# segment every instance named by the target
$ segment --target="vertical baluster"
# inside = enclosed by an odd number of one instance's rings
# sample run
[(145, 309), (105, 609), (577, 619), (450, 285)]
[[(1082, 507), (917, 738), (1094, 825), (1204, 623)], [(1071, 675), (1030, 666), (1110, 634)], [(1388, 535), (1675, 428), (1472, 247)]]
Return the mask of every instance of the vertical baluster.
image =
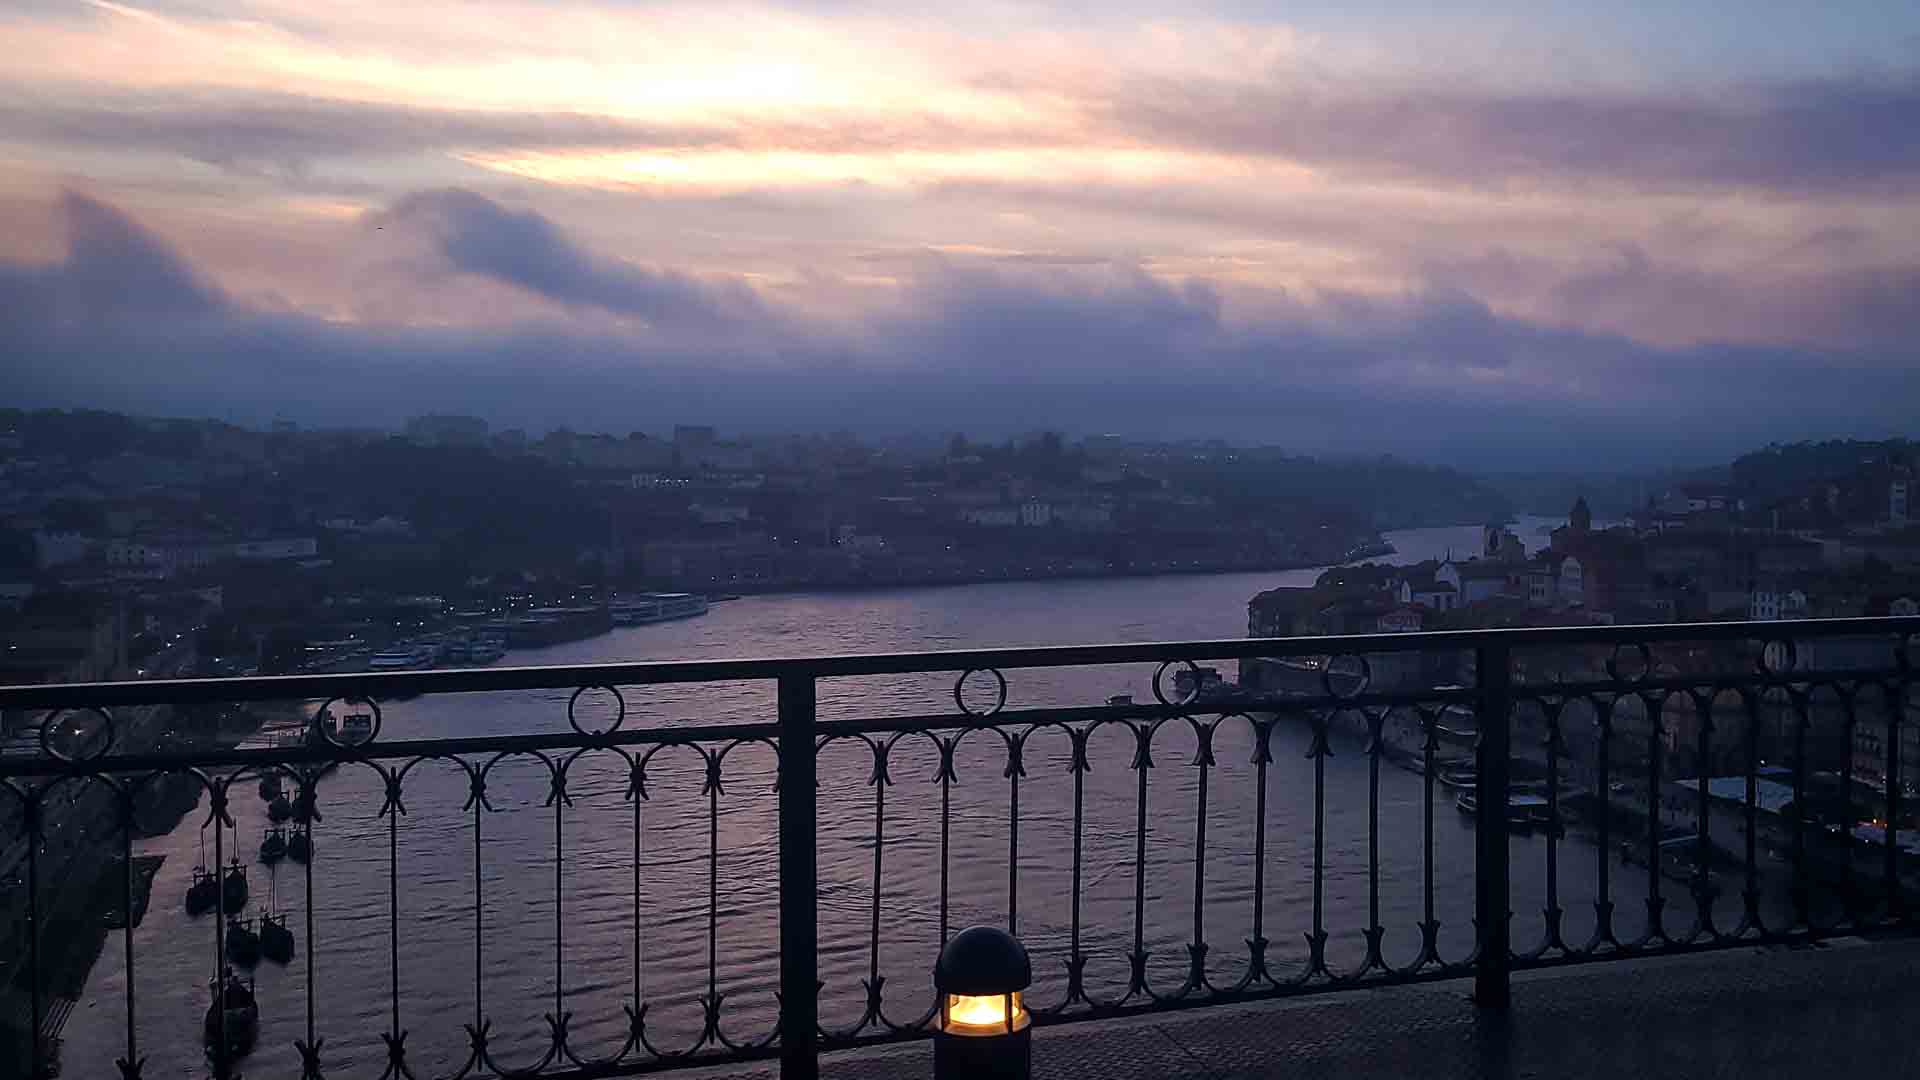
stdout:
[(1381, 756), (1383, 752), (1383, 729), (1389, 711), (1385, 709), (1372, 709), (1365, 713), (1369, 731), (1368, 824), (1368, 925), (1364, 933), (1367, 950), (1361, 973), (1376, 969), (1389, 971), (1381, 951), (1384, 929), (1381, 925), (1379, 893), (1380, 877), (1380, 821), (1379, 808)]
[(629, 1017), (633, 1032), (631, 1037), (633, 1051), (645, 1049), (639, 1043), (642, 1004), (641, 919), (641, 903), (642, 797), (639, 785), (636, 781), (631, 797), (633, 803), (631, 859), (632, 903), (631, 945), (632, 953), (632, 1001)]
[(1250, 953), (1250, 963), (1246, 984), (1250, 986), (1263, 979), (1271, 980), (1266, 968), (1265, 957), (1268, 941), (1264, 936), (1265, 870), (1266, 851), (1268, 767), (1271, 761), (1270, 742), (1273, 721), (1253, 724), (1253, 733), (1256, 741), (1253, 759), (1256, 769), (1256, 780), (1254, 874), (1254, 900), (1252, 936), (1247, 942)]
[(875, 760), (872, 783), (875, 789), (874, 818), (874, 850), (872, 876), (872, 897), (870, 913), (870, 947), (869, 970), (866, 986), (868, 995), (867, 1022), (880, 1021), (883, 984), (879, 969), (879, 949), (881, 933), (882, 875), (884, 840), (884, 794), (889, 783), (886, 750), (874, 747)]
[(1566, 945), (1562, 935), (1563, 911), (1559, 903), (1558, 886), (1558, 848), (1563, 829), (1559, 800), (1559, 766), (1564, 747), (1561, 731), (1561, 712), (1565, 701), (1541, 702), (1546, 728), (1544, 738), (1547, 772), (1548, 823), (1545, 841), (1546, 855), (1546, 904), (1543, 910), (1546, 932), (1542, 952), (1551, 947), (1566, 952)]
[(1322, 712), (1312, 718), (1313, 735), (1309, 753), (1312, 757), (1314, 780), (1312, 882), (1312, 930), (1307, 936), (1310, 949), (1306, 976), (1310, 979), (1314, 974), (1331, 975), (1325, 960), (1325, 943), (1328, 937), (1324, 922), (1325, 816), (1325, 759), (1329, 752), (1328, 738), (1332, 712)]
[(1599, 812), (1595, 858), (1596, 868), (1595, 929), (1586, 949), (1589, 953), (1604, 944), (1618, 946), (1612, 923), (1613, 905), (1610, 886), (1611, 868), (1611, 825), (1613, 814), (1610, 774), (1611, 744), (1613, 733), (1613, 710), (1618, 700), (1617, 696), (1605, 702), (1590, 699), (1589, 703), (1595, 712), (1598, 758), (1596, 795)]
[(389, 893), (390, 934), (389, 939), (390, 1013), (390, 1033), (389, 1052), (396, 1066), (404, 1061), (404, 1036), (400, 1024), (399, 942), (400, 920), (398, 905), (397, 861), (397, 823), (399, 812), (397, 773), (387, 775), (390, 786), (388, 800), (382, 811), (388, 819)]
[(123, 881), (122, 911), (126, 920), (123, 937), (125, 984), (126, 1055), (119, 1064), (124, 1076), (137, 1076), (141, 1070), (142, 1060), (138, 1053), (136, 1028), (135, 997), (136, 976), (133, 938), (134, 922), (134, 897), (133, 838), (135, 810), (134, 791), (131, 787), (120, 789), (120, 810), (122, 837)]
[[(1846, 832), (1839, 847), (1845, 858), (1842, 882), (1843, 917), (1857, 927), (1866, 923), (1865, 898), (1856, 878), (1852, 831), (1855, 822), (1850, 813), (1844, 820)], [(1840, 702), (1843, 731), (1843, 749), (1840, 776), (1843, 805), (1851, 808), (1852, 788), (1852, 748), (1857, 720), (1856, 701), (1857, 687), (1835, 687)], [(1823, 844), (1828, 834), (1822, 829)], [(1836, 846), (1828, 843), (1829, 850)]]
[[(1899, 871), (1900, 855), (1897, 832), (1900, 812), (1901, 778), (1901, 727), (1910, 684), (1904, 679), (1886, 685), (1887, 710), (1885, 750), (1885, 785), (1887, 808), (1883, 874), (1885, 884), (1888, 921), (1897, 924), (1905, 921), (1904, 895)], [(1896, 644), (1903, 649), (1909, 648), (1903, 639)]]
[(1146, 863), (1146, 829), (1148, 786), (1148, 770), (1151, 764), (1151, 738), (1155, 728), (1151, 722), (1135, 728), (1137, 746), (1134, 763), (1137, 774), (1135, 880), (1133, 922), (1133, 950), (1130, 956), (1130, 983), (1127, 998), (1146, 991), (1146, 965), (1148, 954), (1144, 946), (1144, 912)]
[(1081, 897), (1083, 862), (1084, 776), (1089, 767), (1086, 744), (1090, 729), (1081, 728), (1070, 731), (1072, 746), (1073, 804), (1070, 953), (1068, 961), (1068, 980), (1067, 1005), (1084, 998), (1083, 972), (1084, 960), (1081, 950)]
[(474, 1018), (469, 1028), (470, 1037), (475, 1044), (476, 1068), (480, 1063), (479, 1058), (484, 1052), (484, 1036), (487, 1026), (484, 1009), (484, 894), (482, 866), (482, 818), (484, 781), (477, 775), (474, 780), (475, 787), (472, 799), (474, 814), (473, 828), (474, 920)]
[[(317, 1034), (316, 1012), (317, 942), (315, 934), (313, 873), (312, 866), (316, 854), (311, 850), (311, 821), (307, 825), (309, 841), (309, 855), (302, 865), (304, 890), (303, 918), (305, 933), (302, 961), (304, 967), (306, 999), (305, 1016), (306, 1039), (297, 1046), (303, 1058), (303, 1080), (318, 1080), (321, 1075), (320, 1058), (320, 1040)], [(299, 780), (303, 799), (308, 806), (317, 802), (317, 798), (307, 798), (317, 780), (318, 770), (316, 766), (302, 771)]]
[(1667, 939), (1663, 922), (1665, 899), (1662, 894), (1661, 849), (1662, 830), (1661, 819), (1661, 767), (1663, 752), (1664, 698), (1642, 695), (1639, 699), (1648, 724), (1646, 752), (1647, 756), (1647, 797), (1648, 891), (1646, 899), (1646, 926), (1638, 945), (1644, 946)]
[(1020, 780), (1024, 773), (1022, 762), (1023, 738), (1015, 735), (1008, 744), (1009, 758), (1006, 773), (1009, 784), (1010, 805), (1009, 818), (1009, 843), (1007, 864), (1008, 886), (1008, 899), (1007, 932), (1018, 936), (1018, 894), (1017, 889), (1019, 858)]
[(1479, 941), (1474, 1001), (1483, 1007), (1504, 1008), (1509, 1004), (1509, 850), (1506, 817), (1509, 783), (1511, 692), (1511, 656), (1506, 645), (1492, 645), (1480, 647), (1475, 660), (1481, 700), (1477, 770), (1476, 875), (1476, 918)]
[(1758, 818), (1757, 788), (1761, 726), (1763, 722), (1761, 690), (1743, 694), (1747, 713), (1746, 750), (1743, 802), (1744, 832), (1744, 868), (1742, 933), (1750, 929), (1764, 936), (1767, 932), (1760, 906), (1761, 894), (1757, 845)]
[(816, 1051), (818, 1033), (816, 768), (817, 756), (815, 737), (816, 683), (810, 674), (780, 675), (777, 686), (779, 728), (780, 898), (781, 982), (780, 1011), (781, 1075), (784, 1080), (810, 1080), (818, 1074)]
[(1420, 925), (1422, 936), (1422, 951), (1414, 966), (1418, 967), (1428, 962), (1441, 965), (1437, 937), (1440, 925), (1435, 912), (1434, 849), (1434, 809), (1436, 758), (1438, 746), (1438, 724), (1442, 710), (1422, 711), (1421, 722), (1423, 733), (1422, 867), (1423, 877), (1423, 919)]
[(1196, 761), (1199, 772), (1197, 790), (1194, 850), (1193, 913), (1192, 939), (1189, 945), (1190, 967), (1184, 994), (1205, 985), (1205, 958), (1207, 951), (1204, 928), (1205, 880), (1205, 860), (1210, 769), (1214, 763), (1211, 746), (1214, 727), (1197, 727), (1198, 743)]
[[(721, 792), (721, 760), (716, 751), (709, 751), (707, 795), (709, 815), (707, 865), (708, 875), (707, 950), (707, 990), (703, 1007), (706, 1013), (705, 1026), (701, 1042), (719, 1042), (719, 1013), (721, 998), (717, 988), (718, 848), (718, 799)], [(813, 745), (810, 735), (807, 744)]]
[(38, 1078), (50, 1075), (51, 1071), (42, 1034), (44, 1007), (42, 992), (43, 977), (40, 958), (40, 847), (43, 836), (43, 798), (46, 788), (42, 786), (31, 791), (25, 803), (28, 847), (27, 866), (28, 920), (28, 968), (30, 992), (30, 1051), (32, 1056), (28, 1070), (29, 1075)]
[(1708, 782), (1711, 773), (1714, 696), (1710, 690), (1692, 694), (1699, 730), (1697, 749), (1697, 829), (1692, 887), (1696, 910), (1696, 930), (1690, 937), (1704, 936), (1715, 940), (1721, 936), (1715, 922), (1714, 906), (1719, 890), (1714, 884), (1710, 869), (1713, 855), (1710, 833), (1711, 804)]
[(1810, 718), (1807, 697), (1799, 691), (1789, 688), (1787, 692), (1794, 715), (1794, 757), (1793, 772), (1794, 812), (1790, 820), (1792, 830), (1791, 849), (1792, 881), (1791, 893), (1795, 922), (1811, 936), (1814, 931), (1811, 901), (1811, 889), (1805, 851), (1805, 821), (1806, 739)]
[(213, 1066), (216, 1080), (224, 1080), (231, 1075), (232, 1063), (228, 1048), (228, 1036), (225, 994), (226, 989), (223, 934), (228, 914), (226, 904), (223, 827), (227, 790), (225, 782), (215, 780), (213, 788), (212, 809), (215, 837), (214, 873), (218, 884), (215, 923), (213, 930), (214, 970), (219, 985), (213, 996), (220, 1006), (217, 1010), (216, 1041)]
[(958, 736), (943, 741), (941, 769), (938, 778), (941, 788), (939, 899), (939, 939), (944, 945), (949, 935), (950, 898), (950, 835), (951, 817), (950, 802), (953, 773), (953, 758)]
[(552, 1027), (553, 1051), (557, 1058), (567, 1052), (568, 1016), (564, 1008), (564, 827), (564, 808), (568, 801), (565, 785), (566, 770), (571, 763), (563, 760), (554, 776), (553, 809), (554, 870), (553, 874), (554, 906), (554, 975)]

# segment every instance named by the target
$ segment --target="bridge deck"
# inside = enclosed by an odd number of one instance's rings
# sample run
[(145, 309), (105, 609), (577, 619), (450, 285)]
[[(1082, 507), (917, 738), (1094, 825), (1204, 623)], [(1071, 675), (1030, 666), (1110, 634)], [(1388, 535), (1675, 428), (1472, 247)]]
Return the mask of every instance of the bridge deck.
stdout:
[[(1515, 974), (1512, 1011), (1505, 1019), (1477, 1010), (1467, 998), (1469, 980), (1357, 992), (1351, 994), (1075, 1024), (1036, 1032), (1033, 1054), (1035, 1077), (1107, 1079), (1286, 1077), (1290, 1080), (1425, 1077), (1595, 1078), (1688, 1078), (1920, 1076), (1920, 942), (1840, 940), (1804, 948), (1770, 948), (1593, 965)], [(931, 1047), (918, 1043), (824, 1056), (821, 1075), (830, 1080), (931, 1076)], [(715, 1080), (774, 1080), (777, 1067), (701, 1071)]]

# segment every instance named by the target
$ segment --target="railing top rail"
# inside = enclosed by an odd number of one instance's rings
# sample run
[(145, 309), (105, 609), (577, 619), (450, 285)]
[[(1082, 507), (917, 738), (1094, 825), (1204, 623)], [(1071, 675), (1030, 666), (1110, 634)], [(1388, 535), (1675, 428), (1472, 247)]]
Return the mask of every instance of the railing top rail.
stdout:
[(1774, 640), (1883, 635), (1920, 635), (1920, 616), (1833, 619), (1434, 631), (1314, 637), (1262, 638), (857, 654), (729, 660), (666, 661), (422, 671), (0, 686), (0, 709), (39, 709), (190, 704), (445, 693), (767, 680), (960, 671), (987, 668), (1025, 668), (1465, 649), (1649, 643), (1660, 641)]

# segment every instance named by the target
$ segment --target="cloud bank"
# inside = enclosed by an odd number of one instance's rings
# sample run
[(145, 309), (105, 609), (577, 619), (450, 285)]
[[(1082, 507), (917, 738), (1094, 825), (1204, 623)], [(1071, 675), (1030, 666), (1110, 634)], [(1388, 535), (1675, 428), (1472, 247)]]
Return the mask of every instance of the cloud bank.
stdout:
[[(68, 254), (54, 263), (8, 264), (0, 275), (0, 343), (14, 403), (93, 406), (253, 420), (284, 414), (311, 423), (396, 424), (415, 411), (471, 410), (503, 425), (628, 430), (707, 420), (735, 430), (967, 431), (994, 436), (1045, 427), (1275, 444), (1307, 452), (1392, 452), (1482, 467), (1707, 460), (1770, 438), (1902, 431), (1920, 408), (1920, 378), (1910, 354), (1731, 346), (1661, 349), (1610, 336), (1504, 318), (1467, 292), (1231, 296), (1204, 280), (1170, 281), (1134, 265), (1042, 266), (928, 255), (908, 267), (890, 298), (852, 325), (822, 328), (741, 280), (695, 281), (595, 255), (551, 220), (466, 190), (410, 194), (366, 221), (365, 228), (426, 228), (431, 251), (457, 272), (582, 308), (641, 317), (643, 327), (536, 319), (510, 331), (336, 322), (248, 307), (224, 296), (165, 242), (110, 205), (73, 192), (61, 200)], [(722, 320), (727, 334), (654, 335), (651, 326), (707, 327)]]

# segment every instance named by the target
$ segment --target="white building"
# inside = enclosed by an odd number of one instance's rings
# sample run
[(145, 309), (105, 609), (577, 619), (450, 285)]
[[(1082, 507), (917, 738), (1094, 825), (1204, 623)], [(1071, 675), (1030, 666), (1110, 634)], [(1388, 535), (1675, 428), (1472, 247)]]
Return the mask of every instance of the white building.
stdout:
[(1769, 621), (1806, 618), (1808, 613), (1808, 599), (1804, 592), (1777, 588), (1773, 586), (1759, 586), (1751, 593), (1748, 612), (1749, 620)]
[(1045, 527), (1053, 522), (1053, 508), (1051, 504), (1040, 500), (1027, 500), (1019, 506), (1019, 520), (1021, 525), (1028, 527)]
[(1014, 527), (1020, 525), (1021, 517), (1019, 509), (1013, 507), (997, 506), (970, 507), (960, 513), (960, 519), (967, 524), (985, 527)]

